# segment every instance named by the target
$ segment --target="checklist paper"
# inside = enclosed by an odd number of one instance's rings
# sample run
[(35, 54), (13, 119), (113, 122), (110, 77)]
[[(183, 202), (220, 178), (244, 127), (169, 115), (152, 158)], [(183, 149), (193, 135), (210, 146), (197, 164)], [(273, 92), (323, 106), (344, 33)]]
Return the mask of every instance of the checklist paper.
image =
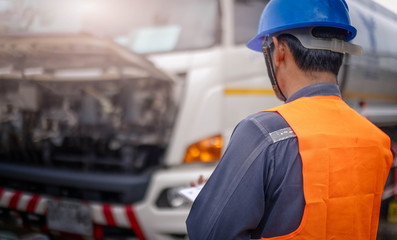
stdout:
[(200, 192), (202, 188), (203, 188), (205, 184), (203, 184), (193, 187), (186, 188), (179, 190), (179, 194), (187, 199), (192, 202), (194, 201)]

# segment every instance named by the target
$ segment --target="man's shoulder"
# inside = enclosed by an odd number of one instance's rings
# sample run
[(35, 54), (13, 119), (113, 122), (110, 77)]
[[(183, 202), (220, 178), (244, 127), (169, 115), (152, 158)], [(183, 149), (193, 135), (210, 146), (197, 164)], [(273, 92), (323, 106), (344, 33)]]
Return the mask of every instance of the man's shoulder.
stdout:
[(284, 128), (288, 128), (289, 126), (288, 124), (282, 116), (276, 112), (259, 112), (250, 115), (243, 120), (252, 122), (260, 128), (262, 128), (268, 133), (270, 133)]
[(241, 121), (236, 128), (234, 133), (237, 135), (242, 135), (251, 134), (251, 136), (259, 134), (266, 137), (271, 142), (275, 143), (288, 138), (295, 137), (295, 135), (292, 130), (288, 124), (281, 115), (275, 112), (259, 112), (250, 115)]

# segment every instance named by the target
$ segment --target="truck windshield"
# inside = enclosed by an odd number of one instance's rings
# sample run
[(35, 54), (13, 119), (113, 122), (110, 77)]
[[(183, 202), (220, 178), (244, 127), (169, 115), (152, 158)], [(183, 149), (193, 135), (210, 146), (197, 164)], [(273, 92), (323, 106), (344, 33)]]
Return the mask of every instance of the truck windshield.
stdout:
[(0, 0), (0, 35), (9, 34), (51, 34), (66, 33), (70, 34), (85, 33), (104, 38), (108, 38), (130, 49), (135, 52), (143, 54), (157, 52), (164, 52), (202, 48), (210, 46), (216, 43), (218, 14), (218, 5), (217, 0), (93, 0)]

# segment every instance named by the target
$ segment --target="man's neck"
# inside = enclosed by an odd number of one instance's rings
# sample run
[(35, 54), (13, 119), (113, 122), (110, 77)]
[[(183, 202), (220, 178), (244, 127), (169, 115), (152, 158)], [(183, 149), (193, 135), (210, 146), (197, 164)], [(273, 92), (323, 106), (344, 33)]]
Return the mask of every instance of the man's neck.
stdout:
[(336, 76), (333, 74), (329, 72), (304, 72), (302, 71), (292, 76), (289, 82), (290, 83), (286, 85), (285, 93), (287, 98), (291, 96), (296, 92), (310, 85), (318, 83), (332, 83), (336, 84), (337, 83)]

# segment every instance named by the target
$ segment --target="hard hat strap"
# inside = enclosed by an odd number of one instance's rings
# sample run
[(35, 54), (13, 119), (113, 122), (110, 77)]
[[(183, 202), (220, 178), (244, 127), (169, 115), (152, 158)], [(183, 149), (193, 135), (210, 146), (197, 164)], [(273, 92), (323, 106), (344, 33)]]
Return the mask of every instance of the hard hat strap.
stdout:
[(334, 38), (330, 39), (322, 39), (313, 37), (309, 35), (293, 35), (296, 36), (301, 43), (305, 48), (312, 49), (330, 50), (331, 51), (341, 53), (347, 53), (359, 56), (361, 56), (363, 52), (363, 50), (361, 46), (350, 43), (343, 40), (338, 39)]
[(281, 100), (285, 102), (287, 100), (285, 96), (282, 92), (280, 88), (276, 77), (274, 68), (271, 56), (271, 49), (267, 41), (263, 41), (262, 48), (263, 53), (265, 60), (266, 65), (269, 78), (272, 85), (272, 87), (277, 97)]

